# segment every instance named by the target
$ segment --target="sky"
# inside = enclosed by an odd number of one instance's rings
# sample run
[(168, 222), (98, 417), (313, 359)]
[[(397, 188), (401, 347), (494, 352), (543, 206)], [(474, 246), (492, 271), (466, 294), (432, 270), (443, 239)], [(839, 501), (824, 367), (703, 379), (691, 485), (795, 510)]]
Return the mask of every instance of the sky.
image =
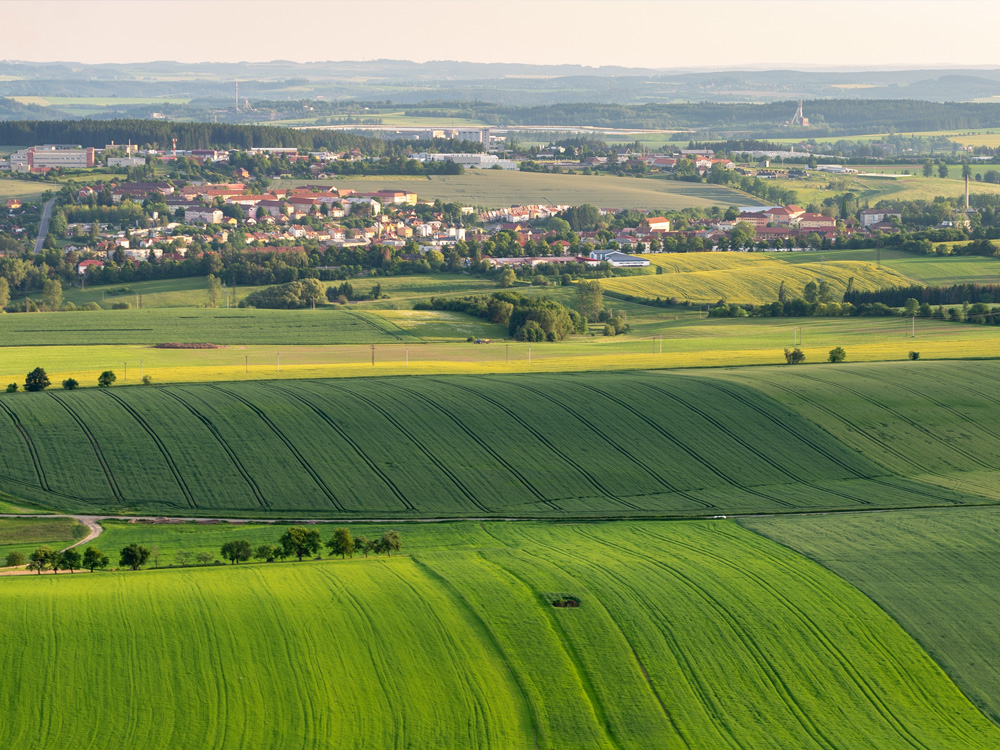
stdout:
[(445, 60), (665, 68), (814, 67), (869, 67), (1000, 66), (1000, 58), (985, 36), (966, 29), (996, 29), (1000, 23), (1000, 0), (479, 0), (0, 0), (0, 17), (4, 30), (0, 58), (11, 60), (127, 63), (155, 60), (196, 62), (364, 60), (368, 59)]

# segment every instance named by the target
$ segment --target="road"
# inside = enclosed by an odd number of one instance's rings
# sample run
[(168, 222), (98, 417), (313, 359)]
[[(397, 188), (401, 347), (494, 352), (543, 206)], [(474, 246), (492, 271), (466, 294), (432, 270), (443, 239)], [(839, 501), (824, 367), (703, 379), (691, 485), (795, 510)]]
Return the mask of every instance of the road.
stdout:
[(41, 253), (44, 242), (48, 232), (51, 215), (55, 201), (54, 197), (45, 203), (39, 227), (39, 232), (34, 245), (34, 253), (38, 254)]

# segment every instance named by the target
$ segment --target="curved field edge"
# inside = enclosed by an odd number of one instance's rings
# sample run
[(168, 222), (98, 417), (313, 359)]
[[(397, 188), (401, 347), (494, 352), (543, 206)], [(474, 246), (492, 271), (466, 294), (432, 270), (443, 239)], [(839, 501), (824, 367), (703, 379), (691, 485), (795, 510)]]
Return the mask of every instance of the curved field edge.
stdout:
[(860, 589), (906, 629), (943, 668), (970, 699), (994, 722), (1000, 722), (1000, 635), (995, 625), (1000, 612), (1000, 574), (995, 563), (1000, 550), (1000, 508), (959, 508), (954, 509), (897, 511), (864, 516), (829, 516), (821, 518), (742, 519), (740, 524), (816, 561)]
[[(696, 748), (989, 748), (1000, 742), (1000, 730), (983, 717), (900, 627), (853, 587), (808, 559), (730, 522), (553, 524), (465, 523), (404, 528), (407, 557), (9, 579), (0, 589), (8, 629), (0, 654), (6, 680), (0, 694), (5, 717), (0, 736), (5, 745), (105, 747), (122, 739), (149, 748), (185, 746), (322, 748), (379, 747)], [(580, 600), (577, 609), (552, 608), (551, 598), (570, 595)], [(140, 533), (176, 538), (176, 527), (135, 528)], [(84, 685), (100, 684), (110, 699), (93, 702)], [(70, 623), (75, 637), (57, 638), (58, 629)], [(227, 531), (255, 537), (257, 526)]]
[[(989, 362), (886, 367), (840, 365), (823, 368), (773, 368), (701, 374), (659, 372), (473, 377), (428, 377), (206, 384), (0, 396), (0, 486), (6, 493), (49, 507), (87, 513), (244, 517), (363, 518), (489, 517), (556, 518), (671, 517), (984, 503), (1000, 499), (987, 485), (1000, 464), (1000, 429), (993, 426), (1000, 401), (1000, 383)], [(980, 483), (956, 484), (969, 471), (980, 472)], [(954, 384), (948, 396), (939, 395), (942, 384)]]

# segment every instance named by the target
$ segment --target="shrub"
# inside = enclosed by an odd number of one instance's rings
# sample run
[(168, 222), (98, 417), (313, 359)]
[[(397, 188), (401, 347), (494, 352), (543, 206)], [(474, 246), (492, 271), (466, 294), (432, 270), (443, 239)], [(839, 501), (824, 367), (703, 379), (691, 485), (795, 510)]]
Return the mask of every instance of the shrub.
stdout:
[(324, 304), (327, 298), (325, 285), (315, 279), (306, 279), (272, 286), (251, 293), (239, 303), (239, 307), (251, 307), (261, 309), (299, 309), (311, 306)]
[(62, 382), (62, 387), (67, 390), (73, 390), (78, 388), (79, 384), (77, 380), (73, 378), (68, 378)]
[(918, 360), (920, 357), (920, 353), (915, 351), (909, 351), (908, 356), (909, 359), (913, 361)]
[(100, 305), (96, 302), (92, 301), (84, 305), (82, 309), (86, 311), (90, 311), (101, 310)]
[(828, 361), (832, 363), (836, 363), (843, 362), (846, 358), (846, 352), (843, 348), (839, 346), (829, 351)]
[(144, 385), (151, 385), (153, 381), (152, 377), (149, 375), (144, 375), (141, 379), (141, 383)]
[(16, 383), (9, 383), (6, 388), (6, 392), (9, 393), (17, 392), (20, 386)]
[(17, 551), (16, 550), (8, 553), (6, 556), (5, 564), (9, 567), (22, 566), (27, 563), (27, 558), (23, 552)]
[(790, 350), (787, 348), (784, 349), (784, 354), (786, 363), (791, 365), (803, 363), (806, 357), (799, 347), (795, 347), (794, 349)]
[(117, 310), (130, 309), (131, 307), (130, 303), (125, 301), (120, 301), (112, 303), (111, 308), (113, 310)]

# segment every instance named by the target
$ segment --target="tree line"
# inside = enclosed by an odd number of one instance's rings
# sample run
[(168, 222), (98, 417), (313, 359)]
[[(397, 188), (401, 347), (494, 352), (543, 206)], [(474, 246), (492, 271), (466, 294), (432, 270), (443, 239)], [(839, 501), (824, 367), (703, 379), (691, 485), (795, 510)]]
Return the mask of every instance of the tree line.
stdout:
[[(348, 527), (337, 527), (331, 537), (324, 542), (318, 528), (288, 527), (275, 543), (264, 543), (255, 547), (246, 539), (230, 540), (221, 545), (220, 551), (221, 557), (234, 565), (254, 558), (266, 563), (296, 557), (299, 561), (319, 554), (324, 547), (334, 556), (339, 555), (344, 559), (361, 553), (366, 558), (371, 554), (384, 554), (390, 557), (402, 547), (401, 535), (395, 530), (386, 531), (379, 538), (370, 538), (362, 534), (354, 536)], [(75, 547), (58, 552), (47, 546), (41, 546), (28, 555), (17, 550), (7, 554), (5, 562), (10, 567), (27, 565), (28, 570), (39, 573), (50, 570), (55, 575), (61, 570), (88, 570), (93, 571), (107, 569), (111, 559), (96, 547), (88, 546), (82, 553)], [(135, 571), (140, 569), (153, 559), (158, 563), (160, 553), (158, 546), (152, 549), (137, 543), (130, 543), (120, 550), (118, 567)], [(215, 553), (204, 551), (196, 554), (180, 549), (175, 554), (175, 562), (185, 568), (193, 559), (204, 566), (216, 561)]]

